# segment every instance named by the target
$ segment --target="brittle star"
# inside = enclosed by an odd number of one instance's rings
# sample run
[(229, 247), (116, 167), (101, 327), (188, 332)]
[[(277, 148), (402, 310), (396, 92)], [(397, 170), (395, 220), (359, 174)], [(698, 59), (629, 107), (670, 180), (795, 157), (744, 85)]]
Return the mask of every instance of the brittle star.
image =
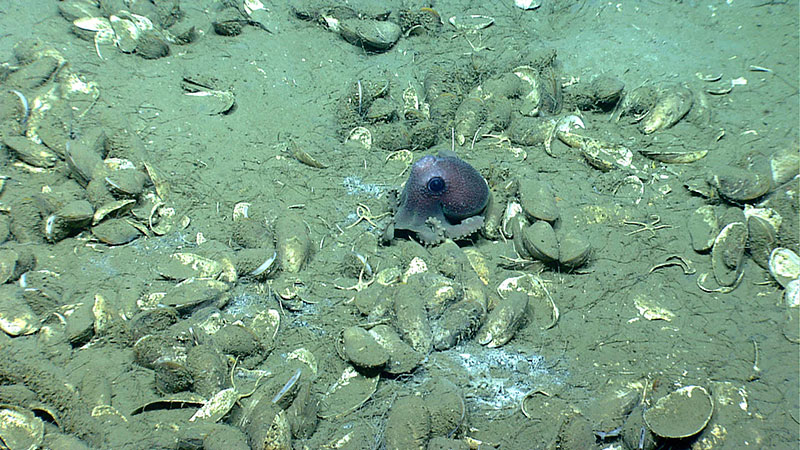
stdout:
[(357, 225), (363, 221), (367, 222), (375, 228), (379, 228), (377, 224), (374, 221), (382, 218), (390, 214), (389, 212), (383, 213), (377, 216), (373, 216), (369, 207), (365, 204), (359, 203), (356, 209), (356, 213), (358, 216), (357, 220), (353, 223), (344, 228), (349, 229)]
[(358, 292), (360, 292), (370, 286), (375, 280), (374, 274), (370, 279), (365, 281), (363, 278), (365, 273), (365, 269), (361, 269), (359, 274), (357, 283), (352, 286), (348, 287), (338, 285), (334, 284), (334, 287), (341, 290), (352, 290)]
[(655, 236), (657, 230), (672, 228), (671, 225), (664, 224), (660, 224), (660, 216), (656, 215), (650, 215), (651, 223), (638, 222), (634, 221), (623, 221), (624, 224), (629, 225), (639, 226), (640, 228), (625, 234), (627, 236), (635, 234), (642, 232), (647, 231), (651, 232), (651, 237)]

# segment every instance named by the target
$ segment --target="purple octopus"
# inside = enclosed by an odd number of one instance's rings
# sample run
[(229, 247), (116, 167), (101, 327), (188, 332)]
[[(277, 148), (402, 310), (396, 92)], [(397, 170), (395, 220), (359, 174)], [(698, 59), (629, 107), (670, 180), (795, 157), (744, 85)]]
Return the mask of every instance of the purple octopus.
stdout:
[(446, 238), (455, 239), (466, 237), (482, 228), (484, 223), (483, 213), (489, 201), (490, 194), (487, 183), (477, 170), (450, 151), (441, 151), (438, 156), (425, 156), (413, 164), (410, 175), (399, 198), (399, 205), (394, 217), (385, 230), (383, 238), (386, 242), (394, 238), (396, 231), (405, 231), (413, 233), (424, 245), (435, 245), (443, 242)]

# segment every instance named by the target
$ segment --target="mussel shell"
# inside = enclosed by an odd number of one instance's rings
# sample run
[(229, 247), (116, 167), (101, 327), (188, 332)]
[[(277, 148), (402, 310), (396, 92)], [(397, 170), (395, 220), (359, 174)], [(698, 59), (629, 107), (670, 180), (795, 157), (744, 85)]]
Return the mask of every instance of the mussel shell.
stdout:
[(519, 182), (519, 191), (520, 203), (524, 212), (531, 218), (551, 222), (551, 223), (558, 219), (559, 212), (552, 186), (548, 182), (537, 180), (526, 179)]
[[(425, 301), (413, 295), (402, 295), (396, 297), (394, 302), (395, 324), (396, 328), (402, 333), (404, 339), (413, 349), (422, 354), (428, 354), (432, 345), (433, 340), (433, 336), (425, 305)], [(402, 284), (399, 288), (403, 288)]]
[(435, 349), (440, 350), (446, 350), (453, 347), (461, 341), (470, 337), (480, 326), (486, 315), (486, 307), (480, 302), (471, 298), (466, 298), (454, 304), (447, 308), (440, 319), (435, 323), (433, 331), (433, 344)]
[(741, 275), (743, 258), (748, 236), (748, 231), (746, 225), (741, 222), (734, 222), (728, 224), (721, 230), (714, 243), (712, 250), (712, 268), (715, 277), (720, 286), (733, 286)]
[(721, 196), (732, 201), (739, 202), (746, 202), (761, 197), (769, 191), (770, 187), (770, 177), (751, 171), (737, 167), (728, 166), (716, 169), (714, 174), (710, 179), (709, 183), (716, 187)]
[(141, 231), (132, 225), (127, 221), (123, 219), (109, 219), (92, 227), (92, 234), (100, 241), (109, 245), (120, 245), (128, 243), (136, 239), (141, 235)]
[(383, 366), (389, 360), (389, 354), (376, 340), (373, 335), (363, 328), (356, 326), (352, 326), (344, 329), (342, 335), (343, 346), (345, 355), (355, 366), (367, 369)]
[(800, 278), (800, 257), (793, 251), (787, 248), (780, 247), (775, 249), (770, 253), (769, 264), (769, 269), (772, 276), (781, 286), (785, 287), (793, 280)]
[(356, 19), (354, 18), (341, 21), (340, 26), (340, 33), (343, 38), (352, 44), (367, 50), (378, 51), (385, 51), (392, 47), (400, 37), (402, 33), (401, 27), (393, 22), (368, 19)]
[(688, 229), (693, 249), (698, 252), (705, 252), (711, 249), (719, 232), (719, 226), (713, 205), (706, 205), (696, 209), (689, 218), (688, 223)]
[(389, 411), (384, 434), (386, 448), (397, 449), (412, 449), (425, 448), (431, 431), (431, 416), (421, 395), (408, 395), (399, 398), (393, 403)]
[(547, 263), (558, 261), (560, 253), (559, 249), (559, 245), (556, 234), (549, 222), (541, 220), (526, 228), (523, 232), (523, 239), (524, 247), (532, 257)]
[(664, 438), (677, 439), (690, 437), (702, 431), (710, 421), (714, 408), (714, 403), (708, 392), (700, 386), (684, 386), (657, 400), (654, 406), (644, 411), (644, 419), (647, 426), (653, 433)]
[(579, 267), (587, 262), (591, 253), (591, 246), (588, 241), (576, 236), (568, 235), (559, 239), (559, 262), (561, 266), (571, 269)]
[(306, 262), (310, 254), (311, 248), (310, 238), (305, 224), (297, 215), (287, 214), (278, 219), (275, 226), (276, 240), (277, 244), (276, 247), (281, 269), (286, 272), (291, 273), (296, 273), (300, 271)]
[(748, 233), (749, 237), (748, 248), (750, 254), (753, 261), (761, 267), (767, 269), (769, 268), (770, 255), (777, 246), (777, 231), (770, 222), (763, 218), (755, 215), (750, 215), (747, 219)]
[(123, 169), (108, 172), (104, 179), (108, 186), (110, 192), (118, 198), (129, 198), (138, 196), (143, 191), (147, 176), (139, 170), (133, 169)]
[(779, 186), (797, 176), (800, 172), (800, 156), (796, 148), (781, 150), (771, 155), (769, 161), (772, 180), (775, 186)]
[(22, 161), (35, 167), (44, 168), (49, 168), (54, 167), (59, 160), (58, 156), (47, 147), (22, 136), (3, 136), (3, 143), (9, 148), (14, 151), (17, 157)]
[(490, 312), (485, 323), (479, 331), (476, 337), (478, 343), (492, 348), (501, 346), (507, 343), (512, 338), (523, 321), (528, 303), (528, 295), (523, 292), (513, 292), (505, 298), (500, 300), (496, 307)]
[(95, 210), (87, 200), (76, 200), (67, 204), (45, 219), (45, 237), (52, 242), (58, 241), (68, 236), (78, 233), (90, 224)]
[(415, 367), (421, 363), (423, 355), (404, 342), (398, 333), (391, 327), (387, 325), (377, 325), (368, 331), (374, 338), (386, 351), (390, 355), (383, 371), (394, 375), (411, 372)]

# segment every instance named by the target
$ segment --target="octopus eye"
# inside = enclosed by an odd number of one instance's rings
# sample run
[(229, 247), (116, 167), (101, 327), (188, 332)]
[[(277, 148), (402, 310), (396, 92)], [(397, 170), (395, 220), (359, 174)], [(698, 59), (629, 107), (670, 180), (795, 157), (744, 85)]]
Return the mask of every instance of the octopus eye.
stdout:
[(431, 193), (438, 194), (442, 193), (445, 190), (446, 184), (443, 178), (436, 176), (438, 177), (432, 177), (427, 183), (427, 188)]

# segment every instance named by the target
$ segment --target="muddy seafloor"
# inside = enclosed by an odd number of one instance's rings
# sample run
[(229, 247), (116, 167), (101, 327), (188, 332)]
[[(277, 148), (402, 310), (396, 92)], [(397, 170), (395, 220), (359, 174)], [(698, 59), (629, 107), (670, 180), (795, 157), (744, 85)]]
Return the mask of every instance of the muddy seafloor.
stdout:
[[(522, 11), (512, 1), (358, 4), (362, 11), (397, 11), (433, 7), (445, 24), (404, 36), (387, 52), (368, 52), (297, 12), (300, 7), (319, 11), (321, 4), (268, 4), (260, 27), (243, 22), (238, 36), (220, 36), (213, 31), (223, 1), (182, 2), (171, 14), (173, 30), (195, 28), (195, 41), (170, 47), (170, 55), (150, 60), (78, 37), (58, 10), (59, 2), (6, 2), (0, 5), (0, 61), (19, 66), (13, 50), (18, 42), (35, 37), (62, 54), (71, 72), (97, 84), (99, 97), (75, 109), (67, 126), (70, 141), (102, 131), (134, 143), (118, 151), (154, 173), (134, 200), (151, 214), (123, 210), (119, 218), (137, 222), (143, 234), (125, 245), (106, 245), (85, 226), (57, 238), (47, 235), (47, 218), (63, 204), (92, 196), (72, 166), (59, 157), (46, 169), (33, 168), (4, 147), (2, 204), (7, 249), (30, 274), (11, 276), (3, 289), (3, 318), (26, 315), (27, 335), (0, 337), (0, 399), (43, 419), (43, 445), (52, 448), (298, 448), (378, 448), (414, 445), (440, 448), (603, 448), (613, 444), (628, 448), (796, 448), (799, 441), (797, 322), (783, 301), (783, 288), (745, 252), (736, 288), (714, 292), (711, 253), (693, 251), (688, 222), (696, 209), (709, 204), (722, 224), (740, 219), (743, 209), (767, 201), (784, 216), (774, 244), (798, 251), (797, 178), (749, 201), (732, 201), (686, 189), (734, 166), (754, 171), (778, 152), (798, 153), (798, 6), (796, 2), (544, 2), (539, 9)], [(364, 370), (349, 391), (336, 382), (352, 368), (340, 343), (343, 328), (397, 325), (393, 303), (435, 295), (420, 281), (386, 288), (372, 278), (387, 268), (406, 270), (415, 256), (460, 288), (470, 268), (453, 261), (451, 244), (426, 248), (403, 236), (381, 245), (383, 229), (391, 219), (390, 190), (400, 187), (409, 173), (406, 160), (452, 147), (501, 193), (516, 182), (534, 179), (551, 183), (560, 217), (558, 231), (590, 243), (591, 257), (576, 268), (521, 260), (511, 239), (477, 236), (457, 243), (484, 256), (484, 295), (497, 301), (497, 288), (505, 279), (531, 274), (547, 294), (531, 297), (519, 329), (507, 344), (490, 349), (467, 337), (450, 349), (428, 351), (413, 369), (392, 374)], [(542, 55), (557, 55), (552, 67), (566, 99), (559, 115), (580, 114), (590, 136), (630, 147), (640, 171), (596, 169), (576, 150), (554, 138), (550, 157), (541, 145), (519, 146), (486, 131), (454, 144), (450, 127), (433, 128), (426, 148), (383, 148), (397, 141), (386, 133), (369, 149), (345, 141), (352, 127), (365, 124), (348, 115), (376, 84), (383, 98), (399, 106), (409, 86), (424, 104), (425, 76), (443, 71), (460, 98), (486, 80), (541, 60)], [(645, 137), (630, 115), (614, 122), (611, 109), (578, 111), (569, 94), (602, 74), (623, 81), (626, 93), (646, 83), (682, 83), (707, 105), (710, 114), (702, 124), (685, 122)], [(279, 269), (257, 278), (220, 269), (202, 289), (210, 301), (159, 309), (182, 279), (201, 274), (163, 266), (175, 252), (196, 254), (222, 264), (253, 264), (241, 250), (260, 250), (267, 260), (275, 247), (296, 237), (309, 240), (307, 259), (295, 273)], [(709, 390), (716, 408), (706, 430), (695, 439), (653, 442), (641, 414), (661, 397), (690, 384)], [(206, 96), (186, 95), (185, 80), (206, 80), (235, 97), (235, 107), (218, 115)], [(227, 388), (234, 390), (229, 413), (210, 421), (190, 420), (204, 400)], [(643, 146), (709, 152), (689, 164), (667, 164), (640, 156)], [(471, 14), (493, 17), (494, 24), (476, 31), (456, 30), (447, 19)], [(234, 220), (235, 205), (249, 202), (247, 214), (248, 227)], [(270, 436), (269, 426), (294, 435), (291, 445)], [(249, 402), (280, 395), (253, 414)], [(272, 309), (280, 324), (253, 320)], [(689, 264), (659, 266), (677, 255)], [(281, 391), (299, 367), (298, 384)], [(280, 417), (293, 414), (291, 431)]]

